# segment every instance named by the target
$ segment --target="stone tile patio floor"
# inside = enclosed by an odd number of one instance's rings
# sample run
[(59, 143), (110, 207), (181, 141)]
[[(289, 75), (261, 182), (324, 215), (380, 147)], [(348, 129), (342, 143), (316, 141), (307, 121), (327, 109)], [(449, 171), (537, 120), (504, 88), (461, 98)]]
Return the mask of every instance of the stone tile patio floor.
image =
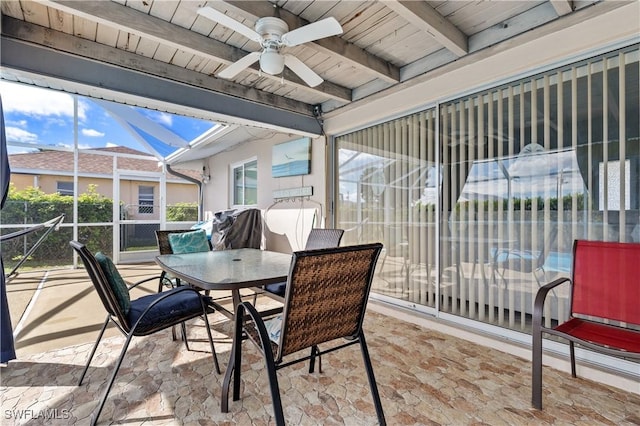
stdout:
[[(569, 373), (544, 367), (544, 411), (534, 410), (530, 404), (530, 361), (388, 316), (370, 309), (365, 320), (365, 331), (388, 425), (640, 425), (640, 395), (579, 378), (574, 380)], [(244, 343), (241, 401), (230, 402), (230, 413), (220, 413), (220, 388), (223, 376), (215, 373), (202, 320), (194, 320), (188, 326), (191, 352), (179, 341), (172, 341), (170, 330), (148, 337), (133, 340), (100, 419), (100, 424), (157, 425), (274, 425), (268, 384), (261, 357), (251, 343)], [(92, 344), (85, 343), (23, 355), (0, 370), (1, 425), (86, 425), (124, 341), (124, 337), (114, 336), (102, 342), (83, 385), (76, 386)], [(293, 425), (371, 425), (377, 422), (359, 348), (352, 347), (323, 356), (323, 373), (308, 374), (306, 362), (278, 371), (286, 421)], [(230, 351), (229, 323), (221, 314), (210, 315), (219, 358), (224, 370)], [(92, 312), (101, 322), (104, 314)]]

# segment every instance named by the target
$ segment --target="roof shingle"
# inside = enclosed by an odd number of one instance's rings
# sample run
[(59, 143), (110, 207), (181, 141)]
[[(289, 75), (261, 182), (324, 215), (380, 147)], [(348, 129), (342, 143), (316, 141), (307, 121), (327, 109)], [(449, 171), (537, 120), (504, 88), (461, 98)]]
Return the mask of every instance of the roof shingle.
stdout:
[[(38, 152), (15, 154), (9, 155), (9, 162), (12, 170), (23, 169), (41, 170), (73, 173), (73, 152), (65, 151), (40, 151)], [(95, 174), (111, 176), (113, 172), (112, 157), (98, 154), (88, 153), (79, 150), (78, 159), (78, 173), (83, 174)], [(134, 158), (117, 157), (117, 170), (131, 170), (147, 172), (161, 172), (162, 168), (157, 160), (146, 160)], [(126, 147), (109, 147), (107, 148), (92, 148), (92, 151), (101, 151), (119, 154), (130, 154), (148, 156), (146, 153)], [(179, 170), (184, 174), (196, 178), (200, 177), (198, 172), (193, 170)]]

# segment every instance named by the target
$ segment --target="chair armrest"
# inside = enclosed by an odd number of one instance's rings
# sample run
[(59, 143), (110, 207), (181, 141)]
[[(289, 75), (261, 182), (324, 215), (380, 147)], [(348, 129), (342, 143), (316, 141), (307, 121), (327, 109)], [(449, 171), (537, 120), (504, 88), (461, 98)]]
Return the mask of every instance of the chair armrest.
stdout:
[[(255, 324), (261, 339), (265, 336), (267, 343), (269, 340), (269, 335), (267, 332), (267, 328), (264, 324), (264, 320), (256, 308), (251, 303), (247, 302), (240, 302), (236, 310), (237, 313), (236, 318), (236, 322), (241, 321), (242, 324), (244, 324), (246, 319), (250, 319)], [(246, 310), (247, 315), (243, 315)]]
[(539, 288), (534, 301), (533, 323), (532, 324), (534, 332), (536, 331), (536, 326), (539, 331), (542, 323), (542, 316), (547, 295), (551, 290), (560, 285), (566, 282), (572, 283), (570, 277), (561, 277)]
[(130, 290), (144, 283), (162, 278), (162, 275), (158, 276), (151, 277), (137, 282), (127, 287)]
[[(251, 320), (255, 325), (255, 329), (258, 335), (253, 337), (251, 333), (247, 333), (251, 341), (253, 341), (266, 358), (272, 362), (273, 362), (273, 349), (267, 328), (264, 324), (264, 320), (261, 313), (249, 302), (240, 302), (236, 309), (236, 333), (241, 333), (246, 320)], [(259, 341), (256, 341), (255, 337), (257, 337)], [(246, 310), (247, 315), (243, 314)], [(234, 339), (238, 338), (240, 336), (236, 336)]]

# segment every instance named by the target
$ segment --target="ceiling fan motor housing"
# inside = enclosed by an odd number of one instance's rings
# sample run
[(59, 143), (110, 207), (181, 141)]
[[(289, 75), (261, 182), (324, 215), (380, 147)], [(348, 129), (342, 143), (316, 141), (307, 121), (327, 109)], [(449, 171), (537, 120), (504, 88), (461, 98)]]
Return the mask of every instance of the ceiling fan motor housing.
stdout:
[(335, 18), (326, 18), (290, 31), (287, 23), (279, 17), (262, 17), (257, 20), (253, 29), (234, 19), (219, 10), (209, 7), (203, 7), (198, 9), (197, 13), (232, 30), (261, 45), (262, 49), (260, 52), (251, 52), (223, 69), (217, 76), (228, 79), (232, 79), (239, 73), (251, 66), (258, 60), (260, 64), (260, 71), (274, 76), (281, 74), (286, 66), (309, 86), (314, 87), (322, 83), (323, 79), (294, 55), (281, 53), (282, 47), (294, 47), (323, 38), (343, 33), (341, 25)]
[(265, 17), (258, 19), (255, 25), (255, 31), (263, 37), (263, 47), (270, 47), (274, 42), (278, 44), (278, 48), (282, 44), (281, 39), (282, 35), (288, 32), (289, 28), (286, 22), (279, 18), (273, 17)]
[(281, 39), (282, 35), (288, 32), (289, 28), (285, 21), (279, 18), (273, 17), (263, 17), (256, 22), (255, 31), (261, 35), (263, 51), (260, 57), (260, 67), (262, 71), (271, 75), (277, 75), (283, 72), (285, 64), (284, 57), (278, 52), (283, 45)]

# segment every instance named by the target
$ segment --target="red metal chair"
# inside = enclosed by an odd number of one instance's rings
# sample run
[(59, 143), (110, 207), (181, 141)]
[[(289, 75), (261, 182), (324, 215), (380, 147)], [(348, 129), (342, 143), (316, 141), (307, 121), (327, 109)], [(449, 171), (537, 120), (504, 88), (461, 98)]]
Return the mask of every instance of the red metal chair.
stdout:
[[(569, 341), (571, 369), (572, 376), (576, 378), (575, 353), (575, 344), (610, 355), (640, 360), (640, 311), (639, 307), (640, 281), (640, 244), (612, 242), (578, 240), (574, 242), (572, 278), (563, 277), (541, 287), (535, 297), (532, 330), (532, 405), (538, 409), (542, 409), (542, 333), (564, 338)], [(565, 283), (571, 284), (570, 315), (567, 321), (558, 320), (555, 326), (543, 326), (545, 300), (548, 293), (558, 286)], [(547, 318), (547, 323), (552, 323), (556, 320)]]

